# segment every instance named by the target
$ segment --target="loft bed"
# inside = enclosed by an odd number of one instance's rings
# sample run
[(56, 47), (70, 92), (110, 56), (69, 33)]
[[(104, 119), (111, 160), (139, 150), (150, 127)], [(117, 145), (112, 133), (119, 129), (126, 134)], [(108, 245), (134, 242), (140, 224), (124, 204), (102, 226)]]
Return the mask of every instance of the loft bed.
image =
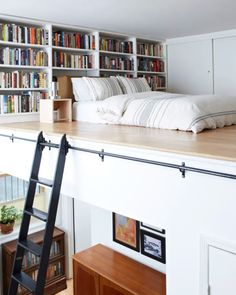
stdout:
[[(225, 127), (199, 133), (177, 131), (129, 126), (97, 124), (73, 121), (75, 122), (57, 122), (53, 124), (34, 122), (5, 124), (0, 126), (0, 170), (28, 180), (37, 135), (42, 129), (47, 140), (57, 144), (62, 134), (66, 134), (70, 145), (70, 149), (67, 158), (62, 188), (62, 194), (67, 195), (103, 209), (119, 213), (166, 230), (166, 257), (167, 295), (174, 295), (179, 294), (206, 295), (208, 290), (209, 256), (209, 247), (213, 246), (224, 249), (236, 249), (235, 215), (236, 201), (235, 195), (236, 187), (236, 126)], [(41, 168), (42, 176), (51, 179), (53, 165), (56, 160), (56, 152), (52, 150), (45, 150), (45, 159)]]

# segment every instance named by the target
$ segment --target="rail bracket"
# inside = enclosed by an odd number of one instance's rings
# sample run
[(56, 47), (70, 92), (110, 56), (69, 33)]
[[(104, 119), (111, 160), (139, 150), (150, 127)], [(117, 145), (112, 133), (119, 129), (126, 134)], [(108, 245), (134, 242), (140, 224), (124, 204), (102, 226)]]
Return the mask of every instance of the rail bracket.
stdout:
[(104, 162), (104, 150), (103, 148), (99, 154), (98, 154), (101, 159), (102, 162)]
[(185, 168), (185, 162), (182, 162), (181, 166), (179, 168), (180, 173), (181, 171), (182, 177), (183, 178), (185, 178), (186, 171)]

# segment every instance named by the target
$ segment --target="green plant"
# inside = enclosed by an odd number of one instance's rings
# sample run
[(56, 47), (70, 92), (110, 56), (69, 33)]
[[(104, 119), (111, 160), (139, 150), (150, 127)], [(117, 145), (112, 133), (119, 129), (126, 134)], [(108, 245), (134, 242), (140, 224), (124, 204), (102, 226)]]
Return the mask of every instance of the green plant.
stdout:
[(1, 209), (0, 222), (2, 224), (9, 224), (15, 222), (17, 220), (21, 219), (22, 215), (22, 211), (17, 209), (13, 206), (6, 207), (8, 206), (4, 205)]

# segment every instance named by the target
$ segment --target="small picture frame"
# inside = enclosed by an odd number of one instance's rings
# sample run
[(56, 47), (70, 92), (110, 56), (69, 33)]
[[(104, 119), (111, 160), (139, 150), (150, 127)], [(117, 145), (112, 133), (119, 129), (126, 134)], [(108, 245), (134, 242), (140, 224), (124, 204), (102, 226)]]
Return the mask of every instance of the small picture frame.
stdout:
[(166, 263), (165, 242), (165, 237), (157, 235), (151, 232), (144, 230), (140, 230), (141, 236), (141, 252), (142, 254), (158, 261), (164, 264)]
[(158, 232), (162, 234), (165, 234), (165, 230), (154, 226), (148, 224), (143, 222), (141, 222), (141, 227), (146, 228), (153, 231)]
[(114, 241), (122, 245), (139, 252), (140, 246), (140, 241), (139, 237), (140, 225), (139, 221), (130, 218), (113, 212), (112, 214), (113, 228), (113, 241)]

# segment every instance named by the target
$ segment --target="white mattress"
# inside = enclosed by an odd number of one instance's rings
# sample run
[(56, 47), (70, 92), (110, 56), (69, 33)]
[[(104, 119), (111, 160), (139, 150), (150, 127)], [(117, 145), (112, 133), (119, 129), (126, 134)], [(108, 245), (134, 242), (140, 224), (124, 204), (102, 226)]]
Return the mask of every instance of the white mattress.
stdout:
[(83, 101), (79, 102), (74, 102), (73, 105), (73, 120), (80, 121), (95, 123), (105, 123), (105, 121), (101, 119), (97, 112), (97, 108), (100, 104), (102, 102), (98, 101)]

